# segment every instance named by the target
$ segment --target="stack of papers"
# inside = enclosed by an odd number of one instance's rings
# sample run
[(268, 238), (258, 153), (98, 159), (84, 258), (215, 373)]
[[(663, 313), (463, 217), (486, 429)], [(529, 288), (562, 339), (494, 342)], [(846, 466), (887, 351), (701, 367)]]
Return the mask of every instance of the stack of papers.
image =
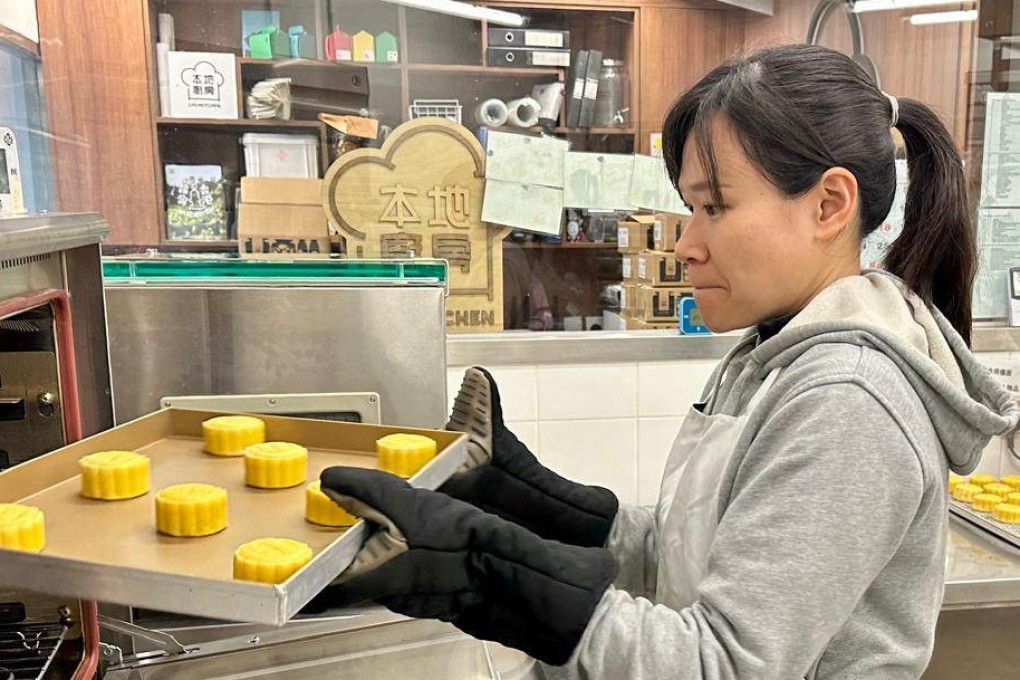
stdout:
[(976, 318), (1008, 318), (1010, 306), (1009, 269), (1020, 266), (1020, 94), (994, 92), (987, 95), (981, 191), (977, 230), (978, 254), (978, 270), (973, 291), (972, 315)]
[(548, 235), (559, 236), (564, 206), (564, 164), (569, 144), (564, 140), (548, 137), (535, 137), (508, 133), (490, 132), (487, 138), (486, 182), (482, 217), (483, 221)]
[(253, 119), (290, 119), (291, 111), (290, 78), (274, 78), (258, 82), (253, 87), (246, 101), (247, 117)]
[(547, 235), (559, 236), (563, 209), (571, 208), (605, 211), (646, 209), (687, 215), (677, 191), (670, 181), (662, 159), (639, 155), (583, 152), (571, 152), (567, 141), (550, 137), (537, 137), (490, 131), (486, 139), (486, 185), (483, 206), (483, 221)]

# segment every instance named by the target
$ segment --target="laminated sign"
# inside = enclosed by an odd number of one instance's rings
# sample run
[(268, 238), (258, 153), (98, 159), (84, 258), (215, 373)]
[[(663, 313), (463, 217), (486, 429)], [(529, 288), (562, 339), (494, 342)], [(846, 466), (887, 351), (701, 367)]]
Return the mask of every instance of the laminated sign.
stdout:
[(490, 227), (481, 220), (484, 185), (485, 156), (482, 147), (466, 128), (445, 119), (423, 118), (403, 124), (389, 136), (381, 149), (361, 149), (344, 154), (328, 169), (323, 184), (322, 202), (330, 219), (346, 237), (348, 256), (356, 258), (387, 258), (432, 257), (450, 262), (449, 295), (446, 306), (447, 327), (454, 332), (485, 332), (503, 329), (502, 241), (511, 230), (503, 227)]

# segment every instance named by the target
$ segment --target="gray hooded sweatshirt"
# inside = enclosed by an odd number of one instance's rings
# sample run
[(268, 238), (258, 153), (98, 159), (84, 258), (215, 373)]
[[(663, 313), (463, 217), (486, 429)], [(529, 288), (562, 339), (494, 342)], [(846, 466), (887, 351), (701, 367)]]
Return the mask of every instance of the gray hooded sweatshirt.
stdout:
[(553, 674), (581, 678), (794, 680), (802, 678), (831, 680), (856, 678), (919, 679), (929, 660), (943, 594), (948, 472), (972, 472), (992, 435), (1007, 433), (1018, 424), (1018, 406), (984, 369), (943, 315), (929, 309), (895, 277), (877, 271), (833, 282), (773, 337), (761, 342), (751, 330), (718, 367), (702, 398), (714, 392), (709, 414), (738, 414), (772, 369), (783, 368), (774, 385), (751, 413), (725, 472), (719, 499), (720, 519), (711, 545), (708, 570), (693, 605), (678, 611), (655, 603), (658, 530), (653, 508), (621, 507), (608, 542), (622, 569), (618, 583), (604, 594), (572, 659)]

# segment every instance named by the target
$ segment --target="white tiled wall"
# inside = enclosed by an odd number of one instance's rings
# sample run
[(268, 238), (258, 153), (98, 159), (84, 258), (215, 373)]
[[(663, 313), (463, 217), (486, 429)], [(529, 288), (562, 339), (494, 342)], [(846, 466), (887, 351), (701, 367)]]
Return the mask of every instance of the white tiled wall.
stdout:
[(577, 420), (544, 420), (539, 422), (539, 450), (534, 452), (547, 466), (565, 476), (580, 482), (604, 486), (613, 490), (623, 502), (637, 503), (638, 491), (637, 423), (635, 418), (619, 419)]
[[(687, 410), (700, 393), (715, 362), (691, 361), (667, 363), (631, 363), (488, 367), (499, 387), (507, 426), (547, 465), (570, 479), (610, 487), (624, 503), (654, 503), (669, 448)], [(450, 367), (448, 377), (450, 403), (459, 388), (464, 368)]]
[(592, 420), (614, 418), (637, 418), (637, 364), (613, 364), (591, 365), (580, 364), (565, 366), (542, 366), (538, 368), (538, 404), (541, 419), (561, 421), (574, 420)]
[(717, 363), (716, 361), (680, 361), (668, 363), (642, 363), (638, 365), (638, 412), (640, 417), (684, 416), (691, 405), (700, 398), (702, 391)]
[[(499, 387), (507, 426), (548, 466), (573, 480), (607, 486), (626, 503), (654, 504), (670, 446), (691, 404), (698, 399), (716, 361), (678, 361), (672, 362), (488, 367)], [(993, 438), (986, 451), (979, 470), (997, 475), (1020, 474), (1020, 461), (1013, 460), (1001, 439)], [(448, 373), (450, 403), (459, 388), (464, 368), (451, 366)], [(1020, 353), (984, 355), (991, 358), (1020, 360)]]

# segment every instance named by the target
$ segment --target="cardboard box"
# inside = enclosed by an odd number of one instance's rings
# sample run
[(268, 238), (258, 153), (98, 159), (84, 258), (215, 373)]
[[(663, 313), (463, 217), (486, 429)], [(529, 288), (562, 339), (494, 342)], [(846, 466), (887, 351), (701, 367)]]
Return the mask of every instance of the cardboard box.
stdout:
[(682, 232), (683, 225), (689, 220), (689, 217), (670, 213), (656, 213), (656, 221), (653, 230), (653, 244), (652, 249), (656, 251), (666, 251), (673, 252)]
[(654, 213), (639, 212), (633, 214), (622, 220), (618, 221), (618, 251), (627, 254), (635, 254), (651, 248), (655, 217)]
[(672, 252), (645, 251), (637, 255), (636, 279), (641, 283), (652, 287), (675, 287), (682, 286), (686, 287), (690, 285), (686, 264), (679, 262)]
[(624, 283), (622, 289), (620, 296), (620, 314), (625, 316), (630, 315), (636, 304), (637, 292), (638, 285), (635, 283)]
[(637, 255), (625, 254), (621, 258), (621, 265), (622, 279), (625, 281), (629, 281), (633, 282), (637, 277), (638, 272), (637, 265)]
[(242, 202), (239, 207), (238, 226), (239, 252), (242, 257), (257, 259), (309, 259), (329, 257), (331, 240), (329, 235), (325, 211), (321, 206), (270, 204), (248, 204)]
[(678, 322), (678, 298), (691, 296), (693, 291), (688, 287), (658, 288), (647, 286), (639, 286), (634, 290), (633, 301), (630, 308), (632, 316), (649, 322), (670, 323)]
[(241, 180), (241, 203), (256, 204), (272, 204), (322, 206), (322, 179), (279, 178), (243, 176)]
[(257, 259), (312, 259), (329, 257), (331, 243), (326, 212), (321, 203), (322, 180), (312, 179), (241, 177), (241, 201), (238, 214), (239, 251), (242, 257)]
[(636, 317), (624, 317), (626, 325), (626, 330), (669, 330), (678, 331), (678, 322), (650, 322)]

